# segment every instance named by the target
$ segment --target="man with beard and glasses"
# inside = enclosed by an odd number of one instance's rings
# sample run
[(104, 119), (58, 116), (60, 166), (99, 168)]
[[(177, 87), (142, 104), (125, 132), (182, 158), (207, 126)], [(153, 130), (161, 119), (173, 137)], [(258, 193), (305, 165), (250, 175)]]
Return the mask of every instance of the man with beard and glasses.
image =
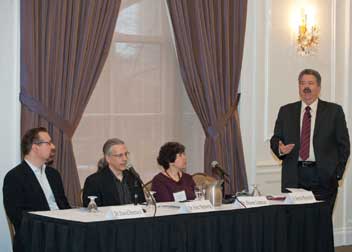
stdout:
[(3, 200), (6, 213), (14, 226), (16, 234), (14, 238), (13, 251), (24, 251), (25, 248), (19, 236), (23, 212), (53, 210), (70, 208), (65, 194), (61, 177), (59, 172), (50, 166), (55, 156), (55, 146), (46, 128), (40, 127), (28, 130), (22, 138), (21, 147), (23, 158), (22, 162), (6, 174), (3, 185)]
[(336, 104), (324, 101), (318, 98), (321, 90), (321, 76), (316, 70), (306, 69), (299, 74), (298, 81), (299, 94), (302, 101), (288, 104), (280, 108), (275, 125), (274, 134), (271, 139), (271, 149), (278, 158), (282, 160), (282, 191), (287, 192), (286, 188), (301, 188), (312, 191), (317, 200), (325, 200), (329, 205), (332, 213), (336, 198), (338, 185), (338, 181), (342, 178), (348, 158), (350, 154), (350, 144), (349, 135), (343, 110), (341, 106)]

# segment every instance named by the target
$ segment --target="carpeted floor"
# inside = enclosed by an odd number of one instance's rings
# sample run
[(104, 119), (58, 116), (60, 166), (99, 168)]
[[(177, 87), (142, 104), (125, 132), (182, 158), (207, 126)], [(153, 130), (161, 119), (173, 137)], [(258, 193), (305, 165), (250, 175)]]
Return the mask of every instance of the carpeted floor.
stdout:
[(336, 247), (335, 250), (335, 252), (352, 252), (352, 245), (350, 246)]

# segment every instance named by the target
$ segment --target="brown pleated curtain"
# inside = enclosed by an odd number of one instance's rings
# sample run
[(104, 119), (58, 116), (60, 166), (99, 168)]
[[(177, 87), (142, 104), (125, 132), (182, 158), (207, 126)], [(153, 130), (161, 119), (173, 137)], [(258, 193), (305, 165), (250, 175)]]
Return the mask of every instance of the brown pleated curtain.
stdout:
[(21, 134), (31, 128), (41, 126), (47, 127), (56, 147), (56, 154), (54, 165), (61, 173), (66, 193), (71, 205), (76, 206), (80, 203), (79, 195), (80, 187), (77, 169), (71, 140), (82, 116), (85, 108), (94, 89), (107, 57), (110, 47), (120, 6), (121, 0), (21, 0), (21, 87), (20, 100), (22, 104), (21, 119)]
[(206, 134), (204, 160), (206, 174), (212, 174), (210, 165), (213, 160), (217, 160), (222, 167), (230, 174), (230, 182), (226, 187), (226, 192), (231, 193), (248, 188), (241, 135), (238, 108), (239, 97), (238, 93), (243, 53), (247, 7), (247, 0), (167, 0), (175, 37), (175, 43), (182, 77), (188, 95)]

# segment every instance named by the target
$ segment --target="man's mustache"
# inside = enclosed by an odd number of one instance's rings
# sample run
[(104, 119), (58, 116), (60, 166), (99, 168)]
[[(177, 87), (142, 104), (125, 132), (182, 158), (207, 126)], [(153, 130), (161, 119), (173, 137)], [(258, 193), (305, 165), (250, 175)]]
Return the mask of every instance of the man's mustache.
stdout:
[(306, 87), (305, 89), (304, 87), (303, 93), (311, 93), (312, 92), (310, 88)]

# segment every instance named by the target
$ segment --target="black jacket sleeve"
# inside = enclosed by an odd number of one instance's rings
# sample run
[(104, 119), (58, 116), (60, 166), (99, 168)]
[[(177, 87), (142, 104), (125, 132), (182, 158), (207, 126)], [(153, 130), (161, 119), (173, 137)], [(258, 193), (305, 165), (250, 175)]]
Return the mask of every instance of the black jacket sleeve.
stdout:
[(22, 211), (24, 210), (28, 210), (30, 209), (26, 209), (24, 198), (21, 196), (23, 195), (20, 180), (19, 182), (15, 175), (12, 171), (5, 176), (3, 186), (3, 201), (6, 212), (7, 215), (15, 227), (17, 231), (20, 226), (20, 225), (22, 217)]
[(336, 124), (335, 122), (336, 128), (335, 135), (338, 151), (338, 163), (336, 169), (336, 177), (338, 180), (342, 178), (345, 168), (348, 159), (350, 154), (350, 143), (348, 130), (346, 124), (345, 116), (343, 110), (341, 106), (338, 106), (337, 112), (336, 115)]
[(83, 197), (82, 195), (83, 201), (83, 206), (86, 207), (87, 207), (90, 201), (91, 200), (87, 197), (90, 196), (97, 196), (97, 198), (95, 200), (96, 204), (99, 206), (103, 205), (102, 204), (102, 198), (101, 191), (99, 188), (99, 181), (95, 181), (97, 180), (95, 174), (94, 174), (88, 177), (87, 177), (87, 178), (84, 184), (83, 193)]
[(280, 155), (279, 150), (279, 141), (282, 141), (283, 139), (283, 128), (282, 130), (283, 125), (282, 118), (283, 114), (283, 110), (284, 109), (280, 108), (277, 119), (275, 123), (274, 133), (270, 141), (270, 143), (271, 149), (276, 156), (277, 158), (282, 159), (284, 158), (284, 155)]

